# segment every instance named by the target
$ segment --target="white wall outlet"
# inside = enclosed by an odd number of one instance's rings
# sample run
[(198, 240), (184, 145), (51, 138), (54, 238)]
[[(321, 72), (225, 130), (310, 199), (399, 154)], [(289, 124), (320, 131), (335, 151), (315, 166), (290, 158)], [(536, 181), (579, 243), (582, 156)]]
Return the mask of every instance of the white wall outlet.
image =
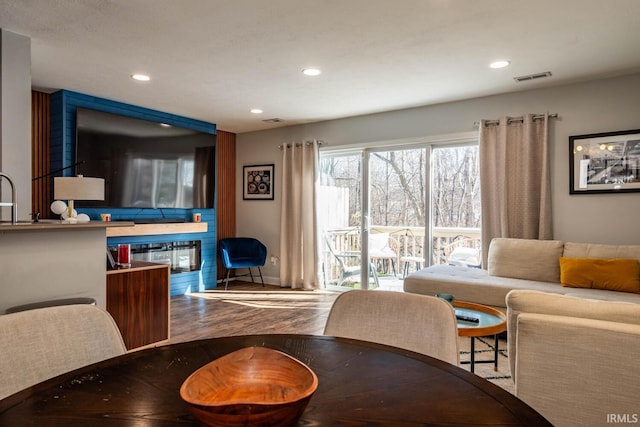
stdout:
[(274, 255), (273, 254), (270, 258), (270, 261), (273, 266), (278, 265), (279, 261), (279, 257)]

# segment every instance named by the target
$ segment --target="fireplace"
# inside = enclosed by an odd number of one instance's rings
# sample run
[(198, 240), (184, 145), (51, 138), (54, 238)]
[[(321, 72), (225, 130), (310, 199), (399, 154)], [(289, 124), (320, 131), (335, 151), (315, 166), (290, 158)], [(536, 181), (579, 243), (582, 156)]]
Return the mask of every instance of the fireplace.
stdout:
[[(138, 244), (131, 244), (131, 259), (166, 264), (170, 264), (171, 274), (200, 270), (201, 266), (201, 240), (192, 240), (190, 241), (179, 241), (161, 242)], [(116, 248), (108, 248), (113, 252)]]

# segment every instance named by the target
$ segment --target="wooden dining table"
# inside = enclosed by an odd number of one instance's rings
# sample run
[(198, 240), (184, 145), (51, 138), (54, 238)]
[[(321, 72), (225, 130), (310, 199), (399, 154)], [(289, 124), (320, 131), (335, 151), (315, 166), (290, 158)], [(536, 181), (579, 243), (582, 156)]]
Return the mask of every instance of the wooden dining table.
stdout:
[(430, 357), (413, 352), (369, 342), (324, 336), (268, 334), (217, 338), (167, 345), (133, 352), (64, 374), (21, 391), (0, 401), (0, 426), (186, 426), (198, 424), (179, 394), (180, 386), (191, 373), (213, 360), (239, 349), (252, 346), (263, 346), (287, 353), (308, 365), (317, 374), (319, 385), (297, 425), (309, 426), (360, 425), (376, 426), (460, 425), (487, 426), (540, 426), (551, 425), (537, 412), (513, 395), (486, 380), (458, 367)]

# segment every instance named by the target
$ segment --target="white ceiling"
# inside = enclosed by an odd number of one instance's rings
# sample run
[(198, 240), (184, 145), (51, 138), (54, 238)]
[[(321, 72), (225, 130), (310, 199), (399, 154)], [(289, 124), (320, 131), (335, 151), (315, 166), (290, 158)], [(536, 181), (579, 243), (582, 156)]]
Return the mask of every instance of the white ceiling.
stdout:
[[(215, 123), (219, 129), (238, 133), (431, 104), (625, 74), (640, 72), (640, 0), (135, 0), (0, 0), (0, 28), (31, 37), (33, 88), (48, 91), (67, 89)], [(552, 77), (520, 83), (513, 81), (515, 76), (551, 71)], [(510, 59), (512, 66), (499, 70), (488, 69), (491, 60)], [(153, 79), (145, 84), (131, 80), (129, 75), (139, 72), (149, 74)], [(324, 73), (318, 77), (305, 77), (300, 70), (318, 66)], [(251, 107), (264, 109), (262, 116), (249, 113)], [(281, 117), (282, 123), (266, 123), (262, 120)]]

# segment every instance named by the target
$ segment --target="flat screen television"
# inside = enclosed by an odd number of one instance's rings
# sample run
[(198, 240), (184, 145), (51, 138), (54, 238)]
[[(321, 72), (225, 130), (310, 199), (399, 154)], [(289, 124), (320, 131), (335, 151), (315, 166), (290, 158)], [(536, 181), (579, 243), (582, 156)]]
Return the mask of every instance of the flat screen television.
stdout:
[(76, 131), (76, 174), (105, 179), (105, 201), (78, 201), (76, 205), (84, 207), (135, 208), (178, 208), (189, 209), (214, 207), (215, 166), (215, 152), (216, 136), (213, 134), (85, 108), (78, 108)]

